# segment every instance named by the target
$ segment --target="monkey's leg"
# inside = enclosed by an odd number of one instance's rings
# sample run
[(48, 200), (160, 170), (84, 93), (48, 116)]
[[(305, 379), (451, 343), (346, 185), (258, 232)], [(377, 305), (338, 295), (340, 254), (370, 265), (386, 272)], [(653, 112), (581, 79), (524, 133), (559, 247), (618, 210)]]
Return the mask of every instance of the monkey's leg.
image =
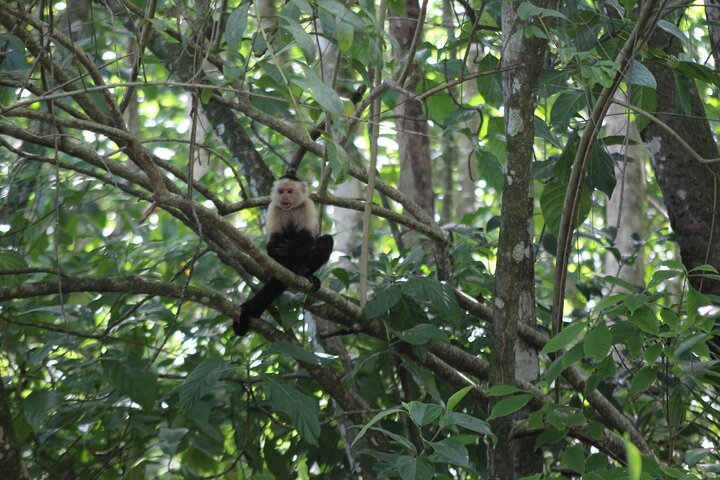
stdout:
[(310, 253), (305, 263), (310, 273), (314, 273), (323, 265), (328, 261), (332, 252), (334, 243), (333, 239), (331, 235), (323, 235), (317, 239), (314, 249)]
[(320, 281), (314, 274), (317, 270), (329, 260), (334, 244), (332, 236), (328, 235), (325, 235), (318, 238), (314, 248), (310, 251), (308, 256), (296, 273), (303, 275), (313, 283), (312, 291), (317, 291), (320, 287)]

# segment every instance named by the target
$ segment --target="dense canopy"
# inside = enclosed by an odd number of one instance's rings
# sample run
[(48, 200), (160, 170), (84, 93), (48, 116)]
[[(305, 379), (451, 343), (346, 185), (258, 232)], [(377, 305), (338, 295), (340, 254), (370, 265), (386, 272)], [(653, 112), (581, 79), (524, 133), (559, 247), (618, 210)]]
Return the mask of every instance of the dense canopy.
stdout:
[[(559, 0), (430, 0), (146, 1), (126, 0), (0, 1), (0, 472), (8, 478), (96, 479), (191, 478), (261, 479), (708, 478), (720, 471), (718, 377), (720, 297), (719, 130), (720, 1)], [(266, 255), (264, 222), (272, 182), (289, 170), (305, 180), (319, 209), (321, 231), (334, 235), (331, 261), (319, 271), (321, 290)], [(290, 288), (241, 338), (230, 328), (244, 301), (273, 275)]]

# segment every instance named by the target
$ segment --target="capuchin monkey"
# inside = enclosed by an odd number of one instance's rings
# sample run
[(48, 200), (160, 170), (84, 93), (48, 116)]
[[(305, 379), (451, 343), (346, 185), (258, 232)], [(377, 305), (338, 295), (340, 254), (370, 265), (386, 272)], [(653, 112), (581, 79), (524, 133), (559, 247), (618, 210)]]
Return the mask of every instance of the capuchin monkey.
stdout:
[[(319, 231), (318, 218), (314, 203), (308, 196), (306, 185), (294, 175), (286, 174), (274, 183), (266, 221), (267, 253), (278, 262), (295, 273), (307, 277), (313, 284), (312, 292), (320, 289), (320, 281), (314, 274), (329, 258), (333, 248), (333, 238), (329, 235), (318, 236)], [(233, 321), (234, 332), (240, 337), (248, 332), (250, 318), (259, 318), (266, 309), (287, 289), (286, 285), (273, 276), (254, 296), (242, 304), (241, 315)]]

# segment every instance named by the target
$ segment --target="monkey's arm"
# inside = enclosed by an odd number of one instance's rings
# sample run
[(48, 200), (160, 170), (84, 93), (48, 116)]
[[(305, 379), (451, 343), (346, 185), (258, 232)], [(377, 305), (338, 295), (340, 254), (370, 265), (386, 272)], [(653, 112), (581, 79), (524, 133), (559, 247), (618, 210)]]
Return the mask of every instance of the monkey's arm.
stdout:
[(272, 235), (267, 245), (267, 251), (269, 255), (284, 265), (283, 259), (290, 258), (297, 258), (307, 255), (315, 248), (316, 242), (316, 237), (308, 230), (302, 230), (286, 235), (278, 233)]

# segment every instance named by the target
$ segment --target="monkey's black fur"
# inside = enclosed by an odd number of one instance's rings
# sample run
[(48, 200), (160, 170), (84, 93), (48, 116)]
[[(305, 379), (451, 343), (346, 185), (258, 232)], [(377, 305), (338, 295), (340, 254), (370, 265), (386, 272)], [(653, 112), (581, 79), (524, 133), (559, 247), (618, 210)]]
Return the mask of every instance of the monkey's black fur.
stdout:
[[(329, 258), (333, 248), (333, 240), (330, 235), (316, 236), (317, 226), (317, 216), (313, 202), (307, 196), (305, 185), (294, 176), (286, 175), (274, 185), (267, 221), (268, 238), (267, 253), (278, 262), (295, 273), (304, 276), (313, 283), (313, 291), (320, 289), (320, 281), (314, 274)], [(257, 318), (287, 289), (286, 285), (273, 276), (255, 295), (243, 304), (241, 314), (233, 323), (233, 330), (240, 337), (248, 332), (250, 318)]]

